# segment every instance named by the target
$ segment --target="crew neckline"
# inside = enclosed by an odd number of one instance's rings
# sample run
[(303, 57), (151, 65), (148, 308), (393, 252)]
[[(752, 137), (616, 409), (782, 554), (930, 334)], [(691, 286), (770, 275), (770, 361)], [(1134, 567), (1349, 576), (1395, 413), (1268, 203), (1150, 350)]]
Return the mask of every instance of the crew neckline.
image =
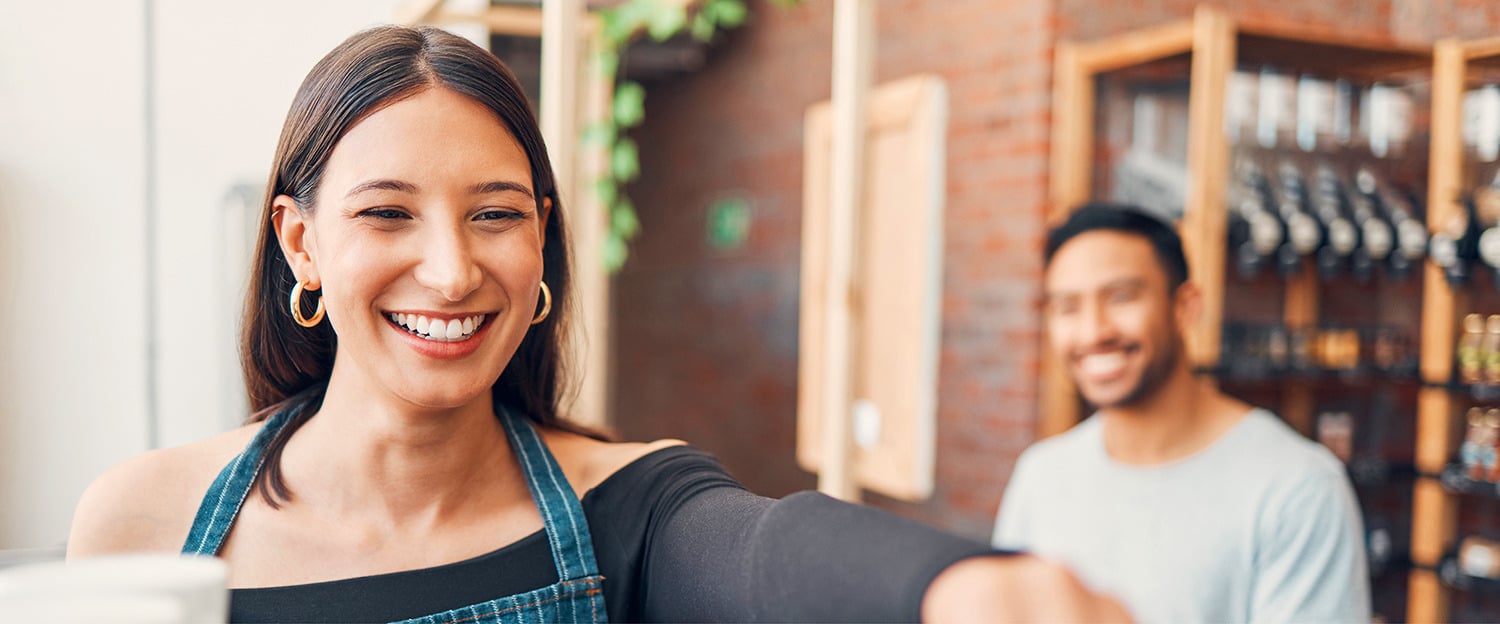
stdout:
[(1105, 444), (1103, 417), (1096, 413), (1091, 418), (1094, 422), (1091, 445), (1096, 448), (1103, 463), (1111, 469), (1128, 473), (1147, 475), (1157, 475), (1175, 471), (1183, 467), (1207, 461), (1213, 456), (1220, 453), (1237, 439), (1243, 436), (1243, 431), (1253, 426), (1252, 422), (1263, 421), (1267, 418), (1275, 419), (1274, 415), (1259, 407), (1252, 407), (1241, 416), (1235, 423), (1207, 445), (1200, 449), (1182, 457), (1157, 464), (1133, 464), (1120, 461), (1111, 456)]

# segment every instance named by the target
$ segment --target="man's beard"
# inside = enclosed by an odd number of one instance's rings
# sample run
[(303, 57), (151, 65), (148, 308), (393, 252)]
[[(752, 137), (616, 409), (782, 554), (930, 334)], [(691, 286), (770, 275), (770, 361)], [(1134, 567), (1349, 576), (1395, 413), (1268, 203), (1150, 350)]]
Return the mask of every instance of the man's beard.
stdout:
[(1124, 397), (1109, 404), (1102, 404), (1095, 406), (1101, 409), (1108, 408), (1127, 408), (1139, 406), (1157, 393), (1167, 383), (1183, 354), (1181, 336), (1174, 331), (1163, 344), (1164, 348), (1149, 363), (1134, 386)]

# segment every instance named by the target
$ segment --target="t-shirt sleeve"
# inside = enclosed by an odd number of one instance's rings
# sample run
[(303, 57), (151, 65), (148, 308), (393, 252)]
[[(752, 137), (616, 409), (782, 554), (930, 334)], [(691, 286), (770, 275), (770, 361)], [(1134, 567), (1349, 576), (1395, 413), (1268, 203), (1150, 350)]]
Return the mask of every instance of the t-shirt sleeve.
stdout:
[(1024, 452), (1017, 462), (1005, 489), (999, 509), (992, 537), (992, 545), (997, 548), (1020, 550), (1030, 547), (1029, 514), (1033, 512), (1030, 497), (1031, 464)]
[(1262, 538), (1256, 552), (1256, 569), (1250, 615), (1250, 622), (1368, 622), (1370, 618), (1370, 595), (1362, 523), (1354, 494), (1346, 476), (1340, 471), (1330, 469), (1304, 479), (1264, 520)]
[(631, 615), (649, 621), (917, 621), (920, 617), (921, 599), (929, 583), (948, 565), (971, 556), (993, 553), (987, 546), (876, 509), (842, 502), (816, 493), (802, 492), (777, 500), (750, 494), (719, 469), (707, 472), (701, 465), (689, 472), (677, 471), (656, 485), (639, 566), (638, 597), (610, 596), (606, 585), (606, 600), (635, 599), (641, 602)]

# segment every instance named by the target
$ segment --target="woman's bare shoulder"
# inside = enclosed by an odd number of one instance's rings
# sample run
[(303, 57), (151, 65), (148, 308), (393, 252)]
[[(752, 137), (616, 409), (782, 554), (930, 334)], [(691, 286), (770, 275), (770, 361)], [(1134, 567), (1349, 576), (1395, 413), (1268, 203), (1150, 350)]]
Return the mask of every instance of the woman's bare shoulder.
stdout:
[(593, 488), (613, 474), (638, 459), (663, 448), (685, 445), (685, 441), (674, 439), (662, 439), (651, 442), (608, 442), (569, 432), (543, 428), (540, 432), (574, 489), (579, 495)]
[(108, 469), (85, 490), (75, 511), (68, 544), (68, 558), (126, 552), (179, 550), (190, 528), (202, 497), (223, 467), (246, 446), (261, 425), (256, 423), (183, 446), (149, 451), (124, 461)]

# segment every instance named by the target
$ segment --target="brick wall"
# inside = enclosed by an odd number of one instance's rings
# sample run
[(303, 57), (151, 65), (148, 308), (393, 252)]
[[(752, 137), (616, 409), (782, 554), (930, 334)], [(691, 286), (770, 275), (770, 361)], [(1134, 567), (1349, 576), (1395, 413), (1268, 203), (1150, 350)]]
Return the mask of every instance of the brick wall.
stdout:
[[(629, 189), (644, 225), (625, 267), (614, 282), (612, 417), (625, 438), (681, 437), (711, 451), (755, 491), (774, 496), (813, 486), (813, 478), (796, 467), (793, 457), (796, 394), (801, 182), (801, 117), (807, 105), (827, 97), (831, 50), (826, 42), (831, 25), (831, 3), (814, 2), (788, 11), (758, 4), (753, 7), (752, 22), (715, 45), (709, 65), (690, 77), (648, 84), (647, 123), (635, 134), (641, 149), (643, 178)], [(707, 208), (714, 200), (731, 194), (747, 199), (753, 219), (748, 241), (742, 249), (716, 252), (705, 241)]]
[(1391, 0), (1392, 8), (1391, 32), (1399, 39), (1411, 41), (1428, 41), (1446, 37), (1455, 37), (1468, 39), (1500, 36), (1500, 4), (1490, 0)]
[[(614, 281), (612, 415), (626, 438), (681, 437), (713, 452), (754, 491), (777, 496), (815, 484), (794, 462), (803, 112), (830, 95), (832, 1), (810, 0), (790, 9), (753, 1), (751, 22), (714, 45), (707, 68), (688, 76), (648, 84), (647, 123), (635, 134), (642, 150), (643, 177), (629, 189), (644, 223), (630, 260)], [(928, 71), (945, 77), (950, 91), (947, 186), (936, 494), (923, 505), (875, 499), (875, 504), (976, 538), (986, 537), (1016, 455), (1033, 440), (1037, 406), (1040, 255), (1049, 148), (1052, 49), (1059, 38), (1088, 39), (1188, 16), (1196, 3), (1187, 0), (880, 0), (876, 82)], [(1231, 13), (1263, 21), (1421, 41), (1449, 32), (1474, 36), (1500, 23), (1500, 6), (1477, 0), (1261, 0), (1221, 3)], [(705, 242), (705, 214), (714, 199), (741, 196), (751, 205), (752, 227), (745, 247), (717, 252)]]

